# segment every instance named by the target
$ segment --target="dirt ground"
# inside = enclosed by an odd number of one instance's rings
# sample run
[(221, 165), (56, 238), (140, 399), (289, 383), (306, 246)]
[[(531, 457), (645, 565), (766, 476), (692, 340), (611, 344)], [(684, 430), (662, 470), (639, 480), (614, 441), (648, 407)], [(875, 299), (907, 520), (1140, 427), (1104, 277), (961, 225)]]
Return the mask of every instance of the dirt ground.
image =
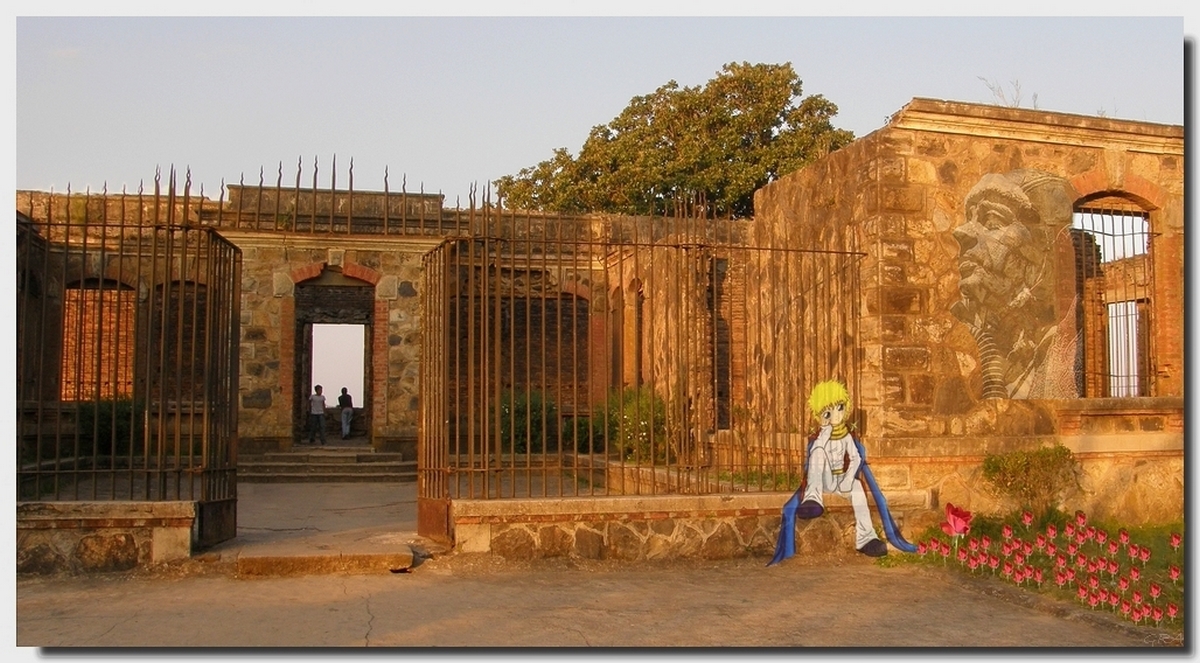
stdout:
[(67, 578), (20, 578), (17, 583), (17, 645), (33, 647), (233, 646), (238, 647), (829, 647), (1179, 647), (1181, 639), (1161, 629), (1136, 626), (1099, 612), (1041, 597), (996, 582), (914, 565), (884, 566), (855, 554), (793, 559), (769, 569), (761, 559), (629, 563), (572, 559), (509, 561), (492, 555), (451, 553), (424, 560), (409, 573), (351, 576), (312, 576), (248, 580), (233, 578), (216, 568), (166, 568), (155, 572)]

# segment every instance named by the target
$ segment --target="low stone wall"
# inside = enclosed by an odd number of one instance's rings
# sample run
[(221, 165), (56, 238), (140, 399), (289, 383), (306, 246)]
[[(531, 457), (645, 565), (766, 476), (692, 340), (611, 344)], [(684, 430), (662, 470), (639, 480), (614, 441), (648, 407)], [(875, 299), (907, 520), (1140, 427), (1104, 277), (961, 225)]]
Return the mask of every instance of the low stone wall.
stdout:
[(38, 574), (122, 571), (168, 561), (188, 558), (191, 554), (196, 511), (194, 502), (87, 502), (65, 501), (18, 503), (17, 508), (17, 572)]
[[(718, 559), (771, 556), (778, 537), (782, 507), (790, 493), (760, 493), (750, 494), (695, 496), (623, 496), (619, 497), (488, 500), (454, 500), (451, 511), (456, 551), (490, 553), (513, 559), (572, 557), (592, 559), (642, 560), (687, 558)], [(797, 553), (827, 552), (837, 546), (854, 547), (854, 518), (848, 503), (830, 495), (824, 517), (796, 522)]]

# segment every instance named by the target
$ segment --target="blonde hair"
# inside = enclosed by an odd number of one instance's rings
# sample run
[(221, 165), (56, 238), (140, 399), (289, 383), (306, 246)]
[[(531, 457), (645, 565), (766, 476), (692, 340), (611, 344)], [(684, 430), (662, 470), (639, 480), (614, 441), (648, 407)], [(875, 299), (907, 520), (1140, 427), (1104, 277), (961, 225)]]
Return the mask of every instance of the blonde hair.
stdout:
[(837, 380), (829, 380), (818, 383), (812, 390), (808, 402), (811, 411), (814, 417), (818, 417), (828, 407), (841, 403), (846, 404), (847, 414), (851, 408), (848, 391), (843, 383)]

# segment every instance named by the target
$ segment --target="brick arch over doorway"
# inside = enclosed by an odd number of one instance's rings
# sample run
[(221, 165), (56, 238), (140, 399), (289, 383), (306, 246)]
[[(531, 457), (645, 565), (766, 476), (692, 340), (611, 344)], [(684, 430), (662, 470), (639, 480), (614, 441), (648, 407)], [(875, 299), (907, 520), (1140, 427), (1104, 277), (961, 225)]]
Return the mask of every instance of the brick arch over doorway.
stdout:
[(375, 298), (374, 288), (383, 275), (372, 268), (350, 262), (344, 263), (340, 268), (324, 262), (315, 262), (289, 272), (294, 287), (291, 296), (283, 299), (280, 310), (280, 370), (281, 392), (290, 399), (293, 418), (293, 443), (297, 440), (304, 426), (303, 405), (311, 388), (309, 372), (311, 365), (311, 325), (324, 323), (335, 324), (363, 324), (366, 331), (364, 344), (370, 358), (365, 364), (364, 386), (366, 393), (358, 395), (366, 420), (365, 424), (370, 435), (372, 423), (382, 413), (384, 388), (382, 382), (386, 375), (382, 368), (386, 360), (386, 335), (378, 327), (387, 321), (387, 303)]

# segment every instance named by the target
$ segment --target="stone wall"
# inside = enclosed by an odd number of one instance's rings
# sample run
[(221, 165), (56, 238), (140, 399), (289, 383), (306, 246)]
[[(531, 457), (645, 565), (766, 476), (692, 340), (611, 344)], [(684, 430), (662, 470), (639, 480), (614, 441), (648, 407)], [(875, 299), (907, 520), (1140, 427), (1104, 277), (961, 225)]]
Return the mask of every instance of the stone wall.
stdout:
[(195, 504), (191, 502), (63, 502), (30, 502), (17, 504), (17, 573), (41, 574), (122, 571), (190, 557), (194, 538)]

